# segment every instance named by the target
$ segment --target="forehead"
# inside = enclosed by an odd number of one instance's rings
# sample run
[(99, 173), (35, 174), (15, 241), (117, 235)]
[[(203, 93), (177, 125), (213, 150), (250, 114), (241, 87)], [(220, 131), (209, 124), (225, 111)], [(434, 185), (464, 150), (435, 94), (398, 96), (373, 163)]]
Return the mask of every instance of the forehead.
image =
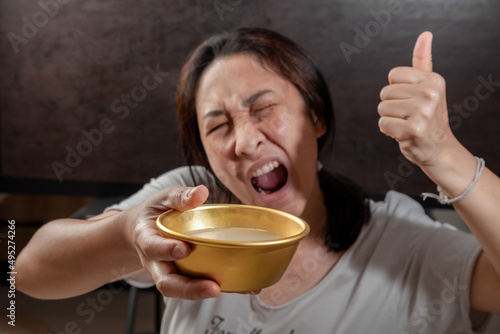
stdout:
[(222, 107), (219, 105), (242, 100), (258, 91), (268, 90), (277, 95), (284, 95), (289, 94), (289, 89), (294, 86), (281, 76), (253, 56), (242, 54), (238, 54), (217, 59), (205, 70), (200, 79), (196, 95), (196, 102), (197, 110), (201, 110), (212, 107)]

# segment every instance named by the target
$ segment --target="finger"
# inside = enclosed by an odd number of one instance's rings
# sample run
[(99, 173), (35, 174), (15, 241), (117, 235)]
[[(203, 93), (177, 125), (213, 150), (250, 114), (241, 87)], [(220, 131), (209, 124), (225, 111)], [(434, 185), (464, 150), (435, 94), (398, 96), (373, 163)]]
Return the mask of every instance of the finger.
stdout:
[(143, 243), (142, 245), (140, 244), (141, 249), (146, 256), (151, 259), (167, 261), (173, 261), (182, 259), (189, 256), (191, 250), (189, 246), (184, 242), (177, 240), (160, 236), (154, 236)]
[(203, 204), (208, 197), (208, 190), (205, 186), (201, 185), (196, 187), (188, 187), (172, 186), (164, 190), (157, 195), (153, 196), (149, 204), (157, 209), (163, 210), (170, 209), (174, 209), (182, 211), (193, 209)]
[(191, 279), (177, 273), (175, 266), (171, 263), (161, 263), (161, 262), (151, 266), (151, 273), (157, 288), (164, 296), (168, 297), (192, 300), (197, 300), (209, 298), (214, 298), (219, 296), (221, 291), (219, 286), (215, 281), (200, 279)]
[(396, 83), (398, 84), (393, 84), (386, 86), (381, 90), (380, 95), (380, 100), (400, 100), (409, 99), (413, 97), (413, 92), (414, 90), (413, 85), (404, 83)]
[(414, 47), (412, 63), (413, 64), (413, 68), (428, 72), (432, 72), (433, 68), (432, 59), (432, 42), (433, 36), (431, 32), (426, 31), (426, 32), (421, 33), (416, 42)]
[(153, 227), (151, 230), (145, 227), (139, 236), (137, 242), (140, 251), (146, 258), (161, 261), (175, 261), (187, 257), (191, 252), (189, 245), (182, 241), (163, 237), (157, 229)]
[(409, 133), (406, 129), (408, 121), (401, 118), (390, 117), (384, 116), (379, 119), (379, 128), (382, 133), (397, 140), (398, 142), (407, 140), (409, 137)]
[(392, 69), (389, 73), (388, 78), (390, 85), (399, 84), (416, 84), (422, 82), (425, 78), (422, 72), (418, 71), (414, 68), (410, 67), (397, 67)]
[(408, 106), (407, 100), (386, 100), (379, 103), (377, 110), (380, 116), (384, 116), (404, 119), (406, 120), (411, 116), (412, 112)]

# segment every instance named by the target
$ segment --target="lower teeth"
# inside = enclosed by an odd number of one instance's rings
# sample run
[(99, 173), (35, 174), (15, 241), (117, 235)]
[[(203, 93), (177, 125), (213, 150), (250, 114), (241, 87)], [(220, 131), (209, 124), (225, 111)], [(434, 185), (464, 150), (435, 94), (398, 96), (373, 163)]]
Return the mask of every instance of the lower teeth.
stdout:
[(272, 191), (266, 190), (261, 189), (263, 188), (258, 187), (257, 190), (260, 194), (270, 194), (271, 192)]

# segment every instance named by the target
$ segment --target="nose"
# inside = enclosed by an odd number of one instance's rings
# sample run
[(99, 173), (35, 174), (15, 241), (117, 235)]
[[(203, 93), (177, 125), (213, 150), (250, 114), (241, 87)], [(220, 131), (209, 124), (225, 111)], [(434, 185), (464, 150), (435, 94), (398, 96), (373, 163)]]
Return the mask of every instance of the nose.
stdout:
[(238, 126), (235, 130), (235, 151), (236, 155), (241, 156), (249, 157), (253, 156), (258, 153), (259, 149), (264, 142), (266, 138), (264, 134), (260, 131), (252, 121), (247, 121)]

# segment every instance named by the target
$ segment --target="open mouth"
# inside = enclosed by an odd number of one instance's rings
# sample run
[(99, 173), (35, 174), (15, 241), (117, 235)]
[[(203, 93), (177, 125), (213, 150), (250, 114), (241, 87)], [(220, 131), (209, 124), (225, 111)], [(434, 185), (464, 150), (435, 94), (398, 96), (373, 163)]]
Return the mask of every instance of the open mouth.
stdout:
[(252, 175), (251, 182), (255, 190), (261, 194), (270, 194), (275, 192), (282, 188), (287, 182), (288, 174), (286, 167), (277, 161), (271, 161), (265, 165), (261, 168), (257, 169)]

